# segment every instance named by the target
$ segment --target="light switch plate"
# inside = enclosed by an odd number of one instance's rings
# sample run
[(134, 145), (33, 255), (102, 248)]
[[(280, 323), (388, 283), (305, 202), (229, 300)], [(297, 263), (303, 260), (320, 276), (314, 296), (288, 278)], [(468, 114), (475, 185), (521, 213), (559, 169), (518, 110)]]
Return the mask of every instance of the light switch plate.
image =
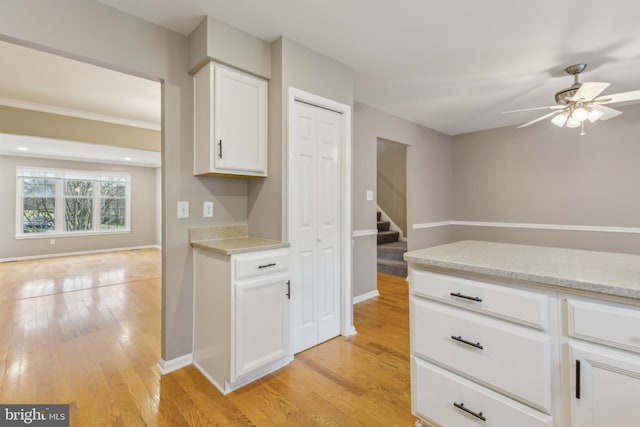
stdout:
[(203, 202), (203, 218), (212, 218), (213, 216), (214, 204), (211, 200), (211, 202)]
[(374, 198), (374, 194), (373, 190), (367, 190), (366, 193), (366, 200), (368, 201), (372, 201)]
[(180, 219), (184, 219), (189, 218), (189, 202), (187, 201), (178, 201), (177, 204), (177, 218)]

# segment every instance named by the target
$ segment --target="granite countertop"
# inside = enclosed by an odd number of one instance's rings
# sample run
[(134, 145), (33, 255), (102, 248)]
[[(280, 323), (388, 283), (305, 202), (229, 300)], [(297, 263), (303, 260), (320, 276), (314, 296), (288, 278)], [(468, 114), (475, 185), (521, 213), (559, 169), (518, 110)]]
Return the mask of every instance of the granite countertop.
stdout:
[(250, 237), (248, 235), (248, 227), (245, 223), (238, 225), (216, 226), (192, 227), (189, 231), (191, 244), (193, 248), (216, 252), (223, 255), (231, 255), (256, 251), (289, 247), (288, 243), (280, 241)]
[(478, 273), (502, 278), (522, 280), (565, 288), (584, 290), (606, 294), (640, 299), (640, 255), (533, 246), (477, 241), (461, 241), (449, 244), (407, 252), (404, 257), (407, 262), (414, 267), (433, 267), (462, 272)]

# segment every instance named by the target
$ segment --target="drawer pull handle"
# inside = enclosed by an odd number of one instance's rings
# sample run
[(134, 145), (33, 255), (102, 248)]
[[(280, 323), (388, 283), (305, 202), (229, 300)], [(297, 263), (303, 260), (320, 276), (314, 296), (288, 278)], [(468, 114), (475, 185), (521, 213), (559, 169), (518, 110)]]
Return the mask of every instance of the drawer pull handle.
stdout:
[(470, 341), (464, 339), (460, 336), (457, 337), (452, 335), (451, 338), (451, 339), (479, 349), (483, 349), (483, 346), (479, 343), (474, 343)]
[(291, 299), (291, 287), (290, 280), (286, 281), (287, 289), (286, 295), (288, 299)]
[(452, 405), (459, 409), (473, 416), (482, 420), (482, 421), (486, 421), (486, 418), (481, 411), (477, 413), (465, 407), (463, 403), (459, 403), (455, 402)]
[(268, 263), (270, 264), (259, 265), (258, 267), (259, 269), (271, 267), (276, 266), (276, 263)]
[(450, 295), (455, 297), (469, 300), (477, 302), (482, 302), (482, 299), (478, 297), (473, 297), (469, 296), (459, 293), (460, 292), (455, 293), (451, 292)]
[(581, 389), (580, 391), (581, 386), (581, 382), (580, 373), (581, 369), (580, 368), (580, 360), (576, 360), (576, 399), (580, 399)]
[(218, 155), (221, 160), (223, 156), (222, 153), (222, 140), (220, 139), (218, 144), (219, 148), (219, 153)]

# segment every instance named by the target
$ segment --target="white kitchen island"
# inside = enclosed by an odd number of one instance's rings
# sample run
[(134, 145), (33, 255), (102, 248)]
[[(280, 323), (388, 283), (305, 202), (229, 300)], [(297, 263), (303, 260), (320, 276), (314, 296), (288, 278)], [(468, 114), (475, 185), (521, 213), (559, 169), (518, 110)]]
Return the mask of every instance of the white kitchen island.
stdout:
[(406, 253), (410, 278), (412, 411), (419, 419), (418, 424), (464, 427), (481, 426), (631, 427), (640, 425), (637, 411), (640, 406), (640, 256), (634, 255), (474, 241), (463, 241)]

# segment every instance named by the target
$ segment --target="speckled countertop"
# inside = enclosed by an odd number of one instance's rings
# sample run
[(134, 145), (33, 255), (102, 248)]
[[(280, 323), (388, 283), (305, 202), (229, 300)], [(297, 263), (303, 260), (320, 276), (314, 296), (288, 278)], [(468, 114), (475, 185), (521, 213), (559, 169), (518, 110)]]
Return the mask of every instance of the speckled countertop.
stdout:
[(190, 242), (193, 248), (216, 252), (223, 255), (231, 255), (256, 251), (290, 247), (288, 243), (279, 241), (252, 237), (247, 236), (249, 228), (245, 225), (232, 225), (230, 226), (192, 227), (190, 230)]
[(584, 290), (606, 294), (640, 299), (640, 255), (544, 247), (476, 241), (461, 241), (454, 243), (408, 252), (404, 255), (406, 262), (415, 267), (435, 267), (461, 272), (477, 273), (496, 277), (517, 279), (565, 288)]

